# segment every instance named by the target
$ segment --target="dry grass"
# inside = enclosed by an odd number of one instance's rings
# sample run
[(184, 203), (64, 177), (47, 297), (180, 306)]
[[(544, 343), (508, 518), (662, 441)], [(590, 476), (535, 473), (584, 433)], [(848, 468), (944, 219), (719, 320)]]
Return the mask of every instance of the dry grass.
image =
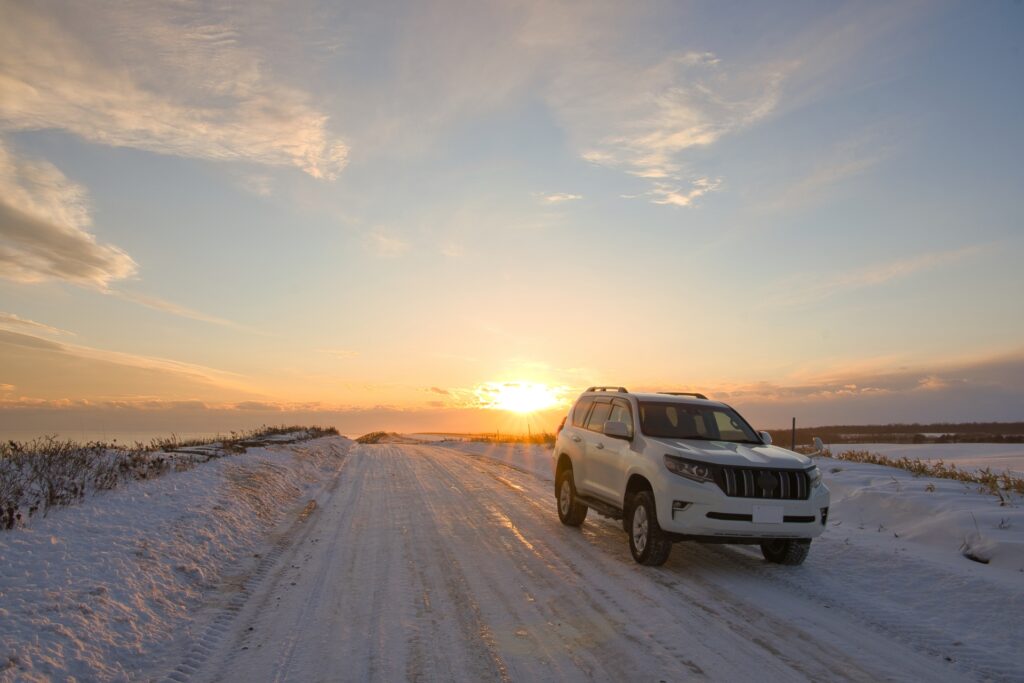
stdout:
[(493, 434), (486, 434), (466, 435), (465, 440), (472, 442), (495, 443), (510, 443), (529, 444), (553, 446), (556, 440), (556, 434), (547, 432), (524, 434), (505, 434), (498, 432)]
[(233, 433), (226, 437), (182, 440), (173, 437), (152, 440), (149, 444), (136, 443), (131, 446), (93, 442), (84, 444), (46, 436), (29, 442), (8, 441), (0, 444), (0, 529), (11, 529), (37, 514), (45, 514), (52, 507), (71, 504), (82, 500), (89, 491), (109, 490), (126, 481), (152, 478), (173, 470), (183, 470), (219, 457), (245, 452), (246, 448), (275, 442), (272, 437), (292, 435), (287, 441), (297, 441), (338, 434), (334, 428), (282, 426)]
[(911, 472), (916, 476), (926, 476), (960, 481), (966, 483), (980, 485), (981, 490), (999, 497), (1002, 503), (1007, 503), (1005, 494), (1011, 492), (1024, 495), (1024, 479), (1008, 471), (998, 474), (987, 467), (972, 471), (962, 469), (953, 464), (948, 464), (941, 460), (926, 460), (905, 457), (895, 458), (865, 450), (863, 451), (848, 451), (837, 457), (844, 460), (876, 464), (903, 469)]
[[(522, 434), (497, 432), (491, 433), (424, 432), (423, 434), (441, 437), (445, 440), (485, 443), (514, 443), (553, 446), (556, 439), (556, 434), (548, 432), (542, 432)], [(417, 443), (421, 442), (414, 436), (404, 436), (393, 432), (375, 431), (359, 437), (354, 441), (363, 444), (375, 444), (384, 442), (399, 443)]]
[(383, 431), (377, 431), (375, 432), (367, 433), (355, 439), (356, 442), (360, 444), (377, 444), (390, 437), (397, 437), (397, 433), (391, 433)]

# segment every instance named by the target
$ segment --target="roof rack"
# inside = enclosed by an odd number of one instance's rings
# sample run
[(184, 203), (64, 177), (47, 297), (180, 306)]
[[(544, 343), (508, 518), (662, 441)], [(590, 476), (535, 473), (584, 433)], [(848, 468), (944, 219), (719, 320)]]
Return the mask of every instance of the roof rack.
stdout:
[(702, 393), (686, 392), (657, 392), (660, 394), (678, 396), (687, 396), (694, 397), (699, 399), (708, 400), (706, 396)]
[(611, 392), (613, 391), (619, 393), (629, 393), (627, 389), (623, 387), (619, 386), (592, 386), (585, 391), (590, 392)]

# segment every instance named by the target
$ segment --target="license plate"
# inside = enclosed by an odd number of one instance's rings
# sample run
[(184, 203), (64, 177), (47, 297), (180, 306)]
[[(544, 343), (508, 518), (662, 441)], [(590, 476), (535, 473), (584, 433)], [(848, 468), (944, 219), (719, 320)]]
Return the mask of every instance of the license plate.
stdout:
[(767, 524), (779, 524), (783, 523), (783, 508), (779, 506), (771, 506), (755, 505), (753, 508), (753, 522)]

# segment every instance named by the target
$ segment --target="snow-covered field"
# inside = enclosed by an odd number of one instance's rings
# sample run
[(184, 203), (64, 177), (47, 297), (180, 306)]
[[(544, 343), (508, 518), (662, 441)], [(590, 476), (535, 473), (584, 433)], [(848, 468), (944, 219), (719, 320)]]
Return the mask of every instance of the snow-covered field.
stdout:
[(836, 456), (849, 451), (866, 451), (883, 454), (893, 458), (906, 458), (936, 461), (941, 460), (965, 470), (975, 470), (987, 467), (997, 473), (1009, 471), (1024, 477), (1024, 444), (887, 444), (866, 443), (862, 444), (838, 444), (829, 446), (830, 451)]
[[(644, 568), (633, 563), (620, 525), (592, 513), (580, 531), (559, 524), (552, 495), (549, 449), (535, 446), (446, 442), (357, 445), (336, 436), (298, 446), (269, 447), (89, 499), (84, 505), (54, 511), (26, 528), (0, 534), (0, 679), (232, 681), (385, 680), (973, 680), (1024, 681), (1020, 646), (1024, 633), (1024, 516), (1018, 499), (1009, 506), (958, 482), (919, 478), (901, 470), (831, 459), (819, 459), (834, 498), (829, 527), (800, 568), (768, 565), (754, 548), (680, 543), (664, 568)], [(965, 543), (989, 565), (964, 558)]]

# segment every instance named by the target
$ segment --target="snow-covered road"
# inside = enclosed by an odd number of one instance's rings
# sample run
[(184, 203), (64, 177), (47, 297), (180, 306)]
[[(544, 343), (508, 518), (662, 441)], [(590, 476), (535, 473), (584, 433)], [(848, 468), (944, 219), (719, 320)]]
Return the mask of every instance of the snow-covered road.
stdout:
[[(728, 547), (677, 544), (667, 566), (653, 570), (633, 564), (623, 532), (615, 523), (593, 514), (579, 531), (559, 524), (549, 482), (534, 472), (438, 445), (383, 444), (353, 447), (319, 508), (309, 507), (279, 532), (274, 546), (249, 576), (237, 577), (199, 619), (208, 625), (170, 676), (177, 681), (498, 680), (772, 680), (928, 680), (1015, 679), (1022, 674), (1015, 659), (1006, 660), (1003, 643), (973, 652), (971, 642), (944, 642), (915, 611), (921, 605), (889, 604), (891, 587), (874, 590), (872, 577), (888, 571), (883, 557), (842, 556), (834, 546), (821, 556), (851, 563), (860, 580), (846, 584), (850, 571), (818, 577), (815, 563), (796, 568), (767, 565), (751, 551)], [(933, 599), (959, 609), (957, 597), (936, 595)]]

